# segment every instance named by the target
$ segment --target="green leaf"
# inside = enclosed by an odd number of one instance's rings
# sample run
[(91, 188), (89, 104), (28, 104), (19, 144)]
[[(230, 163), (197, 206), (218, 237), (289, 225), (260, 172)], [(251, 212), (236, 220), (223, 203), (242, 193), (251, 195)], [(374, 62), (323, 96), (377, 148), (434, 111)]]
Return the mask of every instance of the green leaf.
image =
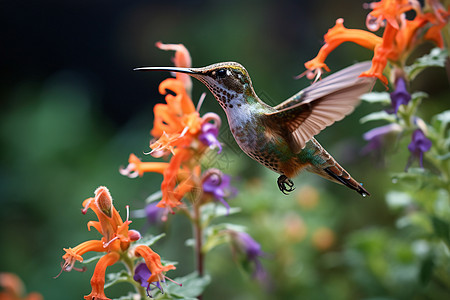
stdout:
[(396, 221), (396, 224), (397, 228), (401, 229), (409, 227), (413, 227), (418, 229), (419, 230), (425, 235), (429, 235), (432, 231), (432, 225), (430, 224), (430, 220), (427, 214), (423, 212), (413, 212), (415, 213), (410, 213), (400, 218)]
[(138, 243), (135, 244), (137, 245), (145, 245), (150, 247), (151, 246), (157, 242), (159, 240), (165, 236), (165, 233), (161, 233), (161, 234), (154, 236), (152, 235), (146, 236), (140, 239)]
[(447, 110), (443, 112), (434, 116), (433, 119), (433, 120), (438, 121), (446, 125), (449, 123), (450, 123), (450, 110)]
[(94, 261), (96, 261), (100, 259), (100, 258), (104, 256), (104, 254), (100, 254), (102, 255), (97, 255), (87, 259), (84, 259), (82, 263), (84, 264), (88, 264)]
[(205, 242), (202, 250), (205, 254), (210, 251), (217, 246), (229, 242), (229, 235), (225, 232), (234, 231), (244, 231), (245, 227), (233, 224), (227, 223), (223, 223), (210, 226), (205, 230)]
[(434, 231), (435, 232), (437, 236), (444, 240), (447, 244), (448, 245), (450, 245), (450, 227), (449, 223), (435, 216), (431, 218)]
[(163, 191), (159, 190), (158, 191), (150, 195), (146, 198), (145, 203), (147, 204), (160, 200), (162, 197), (162, 192)]
[(441, 178), (440, 176), (432, 172), (428, 169), (422, 168), (416, 168), (410, 167), (407, 172), (395, 173), (392, 174), (392, 182), (402, 184), (408, 187), (407, 191), (416, 193), (412, 196), (417, 200), (421, 199), (421, 202), (431, 202), (432, 196), (430, 195), (436, 196), (439, 188), (445, 188), (446, 186), (445, 182)]
[(224, 206), (217, 203), (215, 203), (211, 202), (211, 203), (206, 204), (201, 207), (201, 212), (202, 224), (205, 226), (213, 219), (218, 217), (231, 215), (240, 212), (241, 210), (240, 208), (232, 207), (230, 207), (229, 212)]
[(446, 129), (448, 125), (450, 122), (450, 109), (439, 114), (435, 115), (432, 119), (431, 123), (433, 127), (439, 134), (442, 139), (446, 136)]
[(241, 225), (238, 225), (230, 223), (219, 223), (221, 224), (216, 224), (208, 227), (207, 230), (215, 231), (217, 232), (227, 230), (231, 231), (244, 232), (246, 229), (246, 227)]
[(412, 92), (411, 97), (412, 101), (418, 101), (416, 100), (421, 99), (428, 98), (429, 96), (426, 92), (420, 91), (418, 91), (413, 93)]
[(181, 299), (194, 299), (203, 293), (204, 290), (211, 280), (209, 275), (204, 275), (203, 277), (199, 277), (197, 271), (187, 275), (183, 277), (178, 277), (173, 280), (183, 285), (179, 286), (175, 284), (168, 283), (166, 288), (164, 289), (167, 296), (171, 296), (172, 298)]
[(367, 93), (362, 95), (360, 98), (363, 101), (370, 103), (378, 103), (389, 104), (391, 103), (390, 94), (386, 92), (370, 92), (372, 93)]
[(121, 272), (113, 273), (108, 273), (106, 277), (106, 281), (105, 286), (104, 284), (105, 289), (115, 284), (123, 282), (129, 282), (130, 277), (128, 273), (124, 270), (119, 271)]
[(391, 191), (387, 193), (386, 197), (386, 201), (389, 207), (393, 209), (395, 209), (402, 208), (412, 203), (412, 199), (411, 198), (407, 193), (396, 191)]
[(430, 96), (427, 93), (420, 91), (416, 92), (415, 92), (411, 94), (411, 101), (413, 104), (425, 98), (427, 98)]
[(419, 275), (420, 281), (423, 285), (427, 285), (430, 281), (432, 277), (435, 266), (434, 260), (432, 256), (428, 257), (422, 262)]
[(435, 156), (435, 158), (442, 161), (449, 160), (450, 158), (450, 153), (447, 153), (443, 155), (439, 155)]
[(430, 53), (419, 58), (411, 65), (404, 68), (410, 80), (413, 80), (420, 72), (429, 67), (444, 67), (447, 56), (448, 58), (448, 53), (445, 49), (435, 48), (430, 51)]
[(395, 120), (395, 116), (387, 113), (386, 111), (381, 111), (377, 112), (371, 113), (365, 116), (360, 119), (360, 123), (365, 123), (371, 121), (386, 120), (392, 123), (393, 123), (397, 120)]
[(416, 115), (418, 107), (423, 99), (426, 98), (430, 97), (429, 96), (427, 93), (419, 91), (420, 92), (415, 92), (411, 94), (411, 100), (405, 108), (406, 118), (412, 118), (410, 117)]
[(128, 295), (125, 295), (118, 298), (114, 298), (114, 300), (136, 300), (137, 298), (136, 299), (136, 294), (134, 293), (130, 293), (132, 292), (128, 293)]
[(429, 180), (432, 175), (428, 170), (421, 168), (409, 168), (407, 172), (395, 173), (392, 174), (392, 180), (394, 183), (401, 182), (407, 184), (409, 184), (418, 188), (422, 187), (425, 180)]

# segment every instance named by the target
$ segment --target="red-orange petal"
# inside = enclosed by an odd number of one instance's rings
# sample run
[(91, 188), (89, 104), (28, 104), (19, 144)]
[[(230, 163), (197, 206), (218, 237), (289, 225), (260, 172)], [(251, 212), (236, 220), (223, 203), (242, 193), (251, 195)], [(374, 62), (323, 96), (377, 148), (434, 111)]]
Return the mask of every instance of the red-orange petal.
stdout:
[(203, 121), (198, 112), (195, 111), (195, 112), (185, 115), (183, 119), (183, 124), (189, 128), (188, 130), (190, 134), (195, 135), (201, 130), (201, 126)]
[(90, 251), (100, 252), (104, 252), (105, 250), (103, 247), (103, 242), (99, 240), (93, 240), (84, 242), (73, 248), (67, 248), (62, 249), (67, 253), (63, 256), (64, 262), (61, 271), (71, 271), (76, 261), (82, 262), (83, 260), (82, 255)]
[(388, 22), (384, 31), (382, 43), (377, 45), (374, 50), (374, 55), (372, 61), (372, 65), (371, 69), (361, 74), (362, 77), (378, 77), (387, 87), (388, 81), (383, 73), (388, 61), (388, 57), (398, 56), (398, 50), (395, 46), (394, 42), (398, 29), (390, 25)]
[(401, 15), (406, 12), (411, 10), (415, 10), (419, 15), (421, 12), (420, 5), (417, 5), (413, 2), (409, 0), (382, 0), (378, 2), (374, 2), (370, 3), (370, 6), (373, 10), (369, 13), (376, 18), (381, 17), (386, 20), (388, 24), (394, 28), (399, 30), (399, 25), (398, 21), (399, 21)]
[(84, 297), (87, 300), (111, 300), (107, 298), (104, 292), (105, 278), (106, 268), (114, 264), (119, 260), (120, 256), (117, 252), (111, 252), (101, 257), (96, 266), (93, 275), (91, 279), (91, 284), (92, 290), (90, 294)]
[(136, 155), (132, 154), (130, 154), (129, 161), (130, 166), (126, 169), (130, 172), (136, 171), (139, 175), (140, 176), (144, 176), (142, 175), (146, 172), (154, 172), (162, 174), (164, 171), (169, 165), (168, 163), (160, 162), (142, 162)]
[[(161, 82), (159, 86), (159, 91), (162, 95), (166, 95), (166, 102), (175, 113), (180, 114), (186, 114), (191, 113), (195, 111), (195, 106), (190, 98), (186, 92), (184, 84), (179, 80), (172, 78), (168, 78)], [(176, 95), (167, 94), (167, 90), (171, 91)]]
[(172, 209), (174, 207), (181, 205), (181, 196), (174, 191), (177, 182), (177, 178), (181, 164), (186, 161), (192, 158), (192, 154), (190, 150), (186, 148), (181, 148), (176, 151), (175, 155), (171, 159), (169, 167), (165, 170), (164, 175), (163, 181), (161, 185), (161, 189), (163, 196), (161, 201), (156, 205), (159, 207)]
[(313, 59), (305, 63), (305, 67), (310, 70), (319, 69), (324, 69), (329, 72), (329, 69), (324, 62), (328, 55), (336, 48), (340, 45), (345, 42), (352, 42), (369, 49), (372, 50), (379, 44), (382, 42), (382, 38), (381, 38), (370, 32), (363, 30), (355, 29), (351, 29), (345, 28), (343, 24), (344, 20), (341, 18), (336, 20), (336, 23), (334, 27), (330, 28), (324, 37), (325, 43), (319, 51), (318, 55)]
[(402, 20), (400, 28), (395, 36), (395, 46), (396, 50), (389, 54), (389, 60), (396, 61), (400, 60), (401, 56), (406, 55), (413, 45), (411, 43), (416, 42), (417, 38), (417, 31), (427, 23), (428, 21), (424, 14), (416, 17), (411, 21), (406, 19), (405, 16), (402, 16)]
[[(180, 67), (188, 68), (192, 65), (191, 61), (191, 57), (186, 47), (182, 44), (164, 44), (160, 42), (157, 42), (156, 45), (159, 49), (176, 51), (173, 60), (175, 66)], [(182, 82), (188, 94), (192, 93), (191, 92), (192, 86), (192, 80), (190, 76), (186, 74), (176, 72), (176, 78)]]
[(176, 106), (175, 102), (180, 102), (180, 99), (174, 98), (174, 102), (171, 107), (167, 104), (156, 104), (154, 108), (154, 126), (151, 133), (155, 138), (159, 138), (164, 132), (170, 134), (180, 132), (183, 130), (182, 119), (182, 115), (181, 106), (179, 109), (175, 108), (182, 104)]
[(89, 221), (87, 224), (88, 229), (90, 232), (91, 228), (92, 227), (94, 227), (100, 234), (104, 234), (102, 233), (102, 229), (100, 223), (101, 222), (95, 221)]
[(143, 257), (146, 264), (151, 273), (151, 275), (148, 280), (149, 283), (155, 282), (164, 281), (164, 273), (170, 270), (177, 269), (172, 265), (168, 265), (164, 266), (162, 265), (160, 256), (149, 247), (144, 245), (140, 245), (135, 248), (135, 256), (139, 257)]
[[(444, 46), (444, 42), (442, 34), (442, 30), (447, 24), (446, 22), (440, 23), (436, 17), (435, 16), (435, 21), (437, 24), (430, 27), (427, 31), (424, 37), (425, 40), (427, 40), (431, 41), (437, 45), (438, 47), (443, 48)], [(447, 12), (446, 17), (450, 16)]]
[(98, 240), (90, 240), (82, 243), (73, 248), (67, 248), (62, 249), (67, 252), (66, 253), (63, 257), (64, 260), (67, 257), (71, 256), (75, 258), (79, 261), (82, 262), (83, 260), (81, 256), (88, 252), (92, 251), (97, 252), (103, 252), (106, 250), (103, 248), (103, 244), (102, 241)]
[(370, 32), (364, 30), (356, 29), (350, 29), (346, 28), (343, 24), (344, 20), (341, 18), (336, 20), (336, 23), (334, 27), (330, 29), (324, 37), (326, 43), (331, 45), (333, 49), (344, 42), (352, 42), (371, 50), (378, 44), (383, 40), (378, 36)]
[(181, 67), (188, 68), (192, 66), (191, 59), (189, 52), (186, 47), (182, 44), (165, 44), (159, 41), (156, 44), (157, 47), (162, 50), (169, 50), (176, 51), (174, 61), (175, 66), (177, 67)]
[(387, 64), (387, 55), (385, 49), (381, 47), (381, 44), (380, 46), (375, 48), (375, 52), (374, 56), (372, 60), (372, 64), (371, 68), (367, 71), (364, 72), (359, 76), (364, 77), (375, 77), (381, 80), (386, 87), (388, 83), (388, 82), (387, 78), (383, 75), (383, 72)]

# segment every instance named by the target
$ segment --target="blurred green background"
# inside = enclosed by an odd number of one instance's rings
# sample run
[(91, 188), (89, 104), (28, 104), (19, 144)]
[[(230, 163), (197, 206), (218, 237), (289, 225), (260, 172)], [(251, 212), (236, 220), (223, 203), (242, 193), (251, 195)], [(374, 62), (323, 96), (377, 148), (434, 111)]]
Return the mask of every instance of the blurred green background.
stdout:
[[(162, 178), (159, 174), (146, 174), (143, 178), (131, 179), (119, 175), (119, 166), (125, 166), (130, 152), (142, 157), (148, 149), (154, 104), (164, 101), (157, 91), (158, 85), (168, 74), (132, 72), (133, 67), (170, 65), (173, 53), (157, 50), (155, 42), (182, 43), (190, 50), (194, 67), (222, 61), (239, 61), (250, 71), (256, 92), (269, 104), (277, 104), (309, 84), (306, 79), (294, 80), (294, 76), (304, 72), (303, 63), (314, 57), (322, 44), (323, 36), (339, 17), (343, 17), (347, 28), (363, 28), (367, 11), (362, 8), (363, 1), (137, 1), (73, 1), (0, 1), (0, 108), (0, 244), (0, 271), (14, 272), (24, 280), (28, 291), (40, 291), (46, 299), (79, 299), (89, 293), (93, 264), (86, 273), (70, 272), (53, 279), (59, 272), (63, 247), (72, 247), (86, 240), (98, 238), (98, 233), (87, 231), (86, 223), (94, 216), (80, 214), (81, 203), (101, 184), (110, 188), (117, 209), (125, 216), (125, 205), (130, 205), (132, 210), (144, 207), (144, 199), (159, 188)], [(220, 134), (225, 146), (222, 170), (237, 177), (236, 185), (241, 194), (230, 202), (244, 211), (228, 221), (247, 226), (267, 254), (263, 261), (270, 274), (270, 280), (262, 285), (253, 281), (237, 265), (228, 263), (233, 258), (226, 246), (219, 247), (208, 257), (206, 267), (212, 276), (212, 282), (205, 294), (205, 299), (358, 299), (389, 295), (394, 299), (408, 299), (416, 289), (409, 287), (417, 273), (410, 245), (390, 236), (394, 230), (396, 214), (387, 209), (383, 195), (393, 186), (388, 171), (402, 171), (407, 159), (404, 151), (383, 164), (361, 155), (363, 133), (372, 128), (373, 124), (359, 125), (359, 118), (374, 110), (374, 106), (363, 104), (350, 116), (321, 133), (317, 138), (355, 178), (362, 181), (373, 196), (363, 199), (358, 194), (309, 174), (302, 174), (294, 180), (298, 192), (288, 196), (281, 195), (275, 184), (276, 176), (239, 152), (225, 125)], [(193, 271), (193, 256), (184, 241), (192, 235), (183, 216), (174, 215), (167, 225), (151, 229), (156, 233), (166, 230), (168, 235), (154, 247), (164, 259), (179, 261), (176, 271), (168, 275), (173, 278)], [(450, 107), (448, 82), (444, 70), (431, 70), (418, 78), (413, 87), (431, 94), (423, 112), (423, 118)], [(359, 61), (371, 59), (372, 52), (351, 44), (343, 44), (326, 60), (333, 71)], [(212, 111), (224, 116), (220, 107), (209, 93), (200, 113)], [(124, 284), (107, 291), (109, 297), (125, 295), (130, 288)], [(194, 103), (207, 88), (194, 81)], [(388, 265), (385, 256), (392, 256), (401, 263), (397, 266)], [(132, 228), (139, 229), (144, 226), (144, 220), (133, 220)]]

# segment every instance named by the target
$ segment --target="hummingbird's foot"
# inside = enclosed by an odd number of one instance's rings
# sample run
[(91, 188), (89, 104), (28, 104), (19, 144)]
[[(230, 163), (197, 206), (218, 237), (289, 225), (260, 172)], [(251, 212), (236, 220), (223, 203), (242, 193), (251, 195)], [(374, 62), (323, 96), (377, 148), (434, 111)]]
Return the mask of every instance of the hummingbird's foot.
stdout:
[(295, 190), (294, 184), (287, 176), (283, 175), (282, 175), (278, 177), (277, 182), (278, 186), (280, 190), (283, 194), (288, 195), (288, 193), (293, 191), (294, 190)]

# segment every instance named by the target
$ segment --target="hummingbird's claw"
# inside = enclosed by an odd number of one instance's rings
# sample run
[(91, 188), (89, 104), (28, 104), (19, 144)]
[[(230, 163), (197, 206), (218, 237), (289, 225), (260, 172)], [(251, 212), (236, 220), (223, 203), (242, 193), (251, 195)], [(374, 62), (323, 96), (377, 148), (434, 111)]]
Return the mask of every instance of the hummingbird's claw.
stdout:
[(293, 191), (294, 190), (295, 190), (294, 184), (287, 176), (283, 175), (282, 175), (278, 177), (277, 182), (278, 186), (280, 190), (283, 194), (288, 195), (288, 193)]

